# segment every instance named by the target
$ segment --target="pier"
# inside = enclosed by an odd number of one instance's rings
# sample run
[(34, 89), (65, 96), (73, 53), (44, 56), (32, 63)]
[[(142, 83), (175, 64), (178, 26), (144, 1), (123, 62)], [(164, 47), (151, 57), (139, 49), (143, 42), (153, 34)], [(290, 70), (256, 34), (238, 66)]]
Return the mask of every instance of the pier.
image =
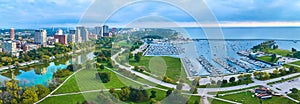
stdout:
[(254, 70), (254, 68), (249, 66), (245, 63), (244, 63), (239, 60), (233, 58), (227, 57), (226, 60), (227, 60), (247, 70), (245, 71), (247, 72), (253, 70)]
[(234, 67), (230, 65), (226, 62), (221, 59), (217, 58), (214, 58), (213, 61), (220, 65), (227, 70), (232, 73), (237, 74), (238, 72), (237, 68)]
[(219, 76), (223, 73), (222, 72), (211, 64), (205, 57), (201, 55), (198, 59), (197, 57), (198, 62), (204, 67), (207, 72), (211, 73), (211, 76)]

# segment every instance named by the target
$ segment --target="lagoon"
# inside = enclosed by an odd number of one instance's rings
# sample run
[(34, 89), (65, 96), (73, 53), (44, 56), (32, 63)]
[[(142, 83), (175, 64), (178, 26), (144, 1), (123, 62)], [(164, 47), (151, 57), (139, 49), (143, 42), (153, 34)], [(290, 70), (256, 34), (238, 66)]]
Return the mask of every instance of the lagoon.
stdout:
[[(49, 64), (39, 65), (31, 68), (30, 66), (29, 70), (14, 70), (19, 72), (14, 72), (19, 74), (16, 75), (12, 75), (15, 79), (20, 81), (20, 85), (24, 87), (25, 86), (33, 86), (39, 84), (41, 84), (45, 86), (49, 86), (47, 85), (52, 82), (53, 75), (57, 70), (64, 69), (69, 65), (73, 63), (80, 64), (81, 64), (93, 58), (94, 56), (93, 52), (89, 52), (91, 53), (75, 56), (67, 60), (57, 60), (54, 62), (50, 62)], [(5, 74), (1, 74), (0, 77), (1, 81), (10, 79), (9, 76), (5, 76)]]

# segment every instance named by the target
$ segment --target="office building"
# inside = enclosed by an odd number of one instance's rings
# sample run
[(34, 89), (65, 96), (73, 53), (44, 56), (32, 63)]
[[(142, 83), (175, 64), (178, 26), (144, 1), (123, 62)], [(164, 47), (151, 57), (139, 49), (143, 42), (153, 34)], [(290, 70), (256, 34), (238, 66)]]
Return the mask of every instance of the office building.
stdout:
[(4, 41), (2, 44), (2, 52), (12, 54), (12, 55), (16, 55), (17, 53), (17, 51), (16, 42), (10, 41)]
[(39, 44), (46, 45), (47, 39), (47, 34), (46, 30), (35, 30), (34, 42), (35, 44)]
[(67, 35), (56, 35), (54, 36), (55, 42), (57, 42), (64, 45), (68, 44), (67, 41), (68, 43), (67, 39)]
[(23, 51), (26, 52), (30, 51), (31, 50), (36, 50), (40, 47), (38, 45), (34, 44), (25, 44), (23, 48)]
[(69, 34), (76, 34), (76, 30), (69, 30)]
[(105, 25), (102, 27), (101, 36), (109, 36), (109, 27), (106, 25)]
[(97, 35), (101, 35), (101, 33), (102, 27), (95, 27), (95, 34)]
[(75, 43), (76, 42), (76, 38), (75, 34), (69, 34), (67, 37), (68, 43)]
[(76, 27), (77, 32), (76, 33), (76, 40), (79, 42), (83, 42), (88, 41), (89, 38), (88, 37), (89, 33), (88, 35), (88, 31), (86, 27), (82, 26), (77, 26), (79, 27)]
[(114, 35), (117, 34), (117, 28), (113, 27), (115, 28), (112, 28), (112, 32)]

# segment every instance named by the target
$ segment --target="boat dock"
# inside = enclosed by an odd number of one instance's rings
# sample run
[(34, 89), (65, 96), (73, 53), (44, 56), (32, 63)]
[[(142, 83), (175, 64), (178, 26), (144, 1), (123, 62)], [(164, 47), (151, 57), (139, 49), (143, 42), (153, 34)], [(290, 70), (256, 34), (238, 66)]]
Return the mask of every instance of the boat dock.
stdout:
[(262, 68), (268, 68), (272, 66), (267, 64), (266, 64), (262, 62), (253, 60), (249, 58), (245, 57), (246, 58), (242, 58), (240, 59), (249, 63), (259, 67)]
[(230, 65), (226, 62), (221, 59), (217, 58), (214, 58), (213, 61), (220, 65), (224, 68), (230, 72), (235, 74), (239, 72), (238, 71), (237, 68), (234, 67)]
[(244, 63), (239, 60), (233, 58), (227, 57), (226, 60), (227, 60), (245, 69), (246, 69), (247, 72), (253, 70), (254, 70), (254, 68), (249, 66), (245, 63)]
[(223, 73), (222, 72), (211, 64), (205, 57), (201, 55), (198, 59), (197, 57), (198, 62), (205, 68), (205, 70), (211, 74), (211, 76), (219, 76)]

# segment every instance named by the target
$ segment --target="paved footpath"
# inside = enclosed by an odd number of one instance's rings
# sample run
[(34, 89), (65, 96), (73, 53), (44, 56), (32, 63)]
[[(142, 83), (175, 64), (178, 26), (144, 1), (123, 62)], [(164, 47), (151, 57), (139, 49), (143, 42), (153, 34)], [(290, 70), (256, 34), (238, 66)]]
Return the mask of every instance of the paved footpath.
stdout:
[(51, 95), (55, 92), (67, 82), (70, 78), (83, 69), (85, 68), (82, 68), (78, 70), (68, 77), (66, 77), (68, 78), (64, 80), (64, 82), (59, 85), (59, 86), (46, 96), (38, 101), (33, 104), (37, 104), (41, 102), (47, 98), (51, 96), (53, 96)]
[(111, 57), (112, 61), (116, 63), (115, 64), (119, 66), (119, 68), (121, 68), (125, 69), (138, 76), (149, 81), (157, 84), (160, 85), (171, 88), (176, 88), (176, 85), (168, 83), (162, 81), (149, 76), (143, 74), (139, 72), (132, 70), (130, 70), (134, 68), (133, 66), (127, 67), (123, 65), (122, 65), (115, 60), (118, 55), (125, 51), (125, 49), (121, 49), (121, 51)]

